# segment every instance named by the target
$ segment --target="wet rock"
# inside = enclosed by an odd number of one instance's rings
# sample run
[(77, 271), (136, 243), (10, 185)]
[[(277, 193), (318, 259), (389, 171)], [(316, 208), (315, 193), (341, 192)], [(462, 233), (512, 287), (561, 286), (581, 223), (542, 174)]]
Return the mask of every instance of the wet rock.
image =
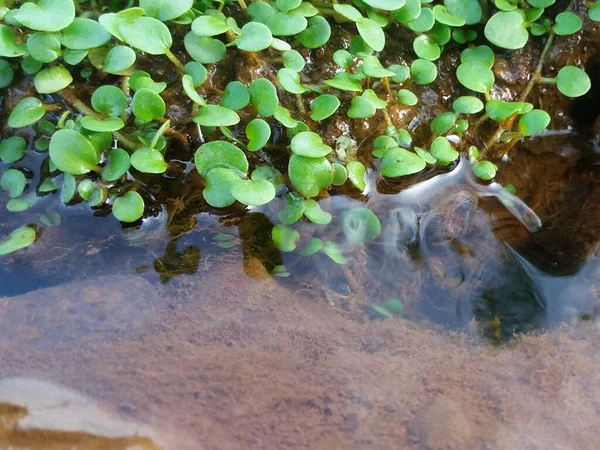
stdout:
[(464, 412), (464, 407), (458, 402), (450, 398), (441, 397), (437, 397), (424, 409), (418, 418), (417, 423), (417, 432), (422, 443), (427, 450), (453, 450), (473, 448), (473, 438), (474, 434), (471, 426), (471, 422)]
[(159, 298), (153, 286), (143, 278), (135, 276), (119, 276), (96, 277), (63, 285), (38, 290), (14, 297), (0, 298), (0, 339), (40, 345), (65, 344), (75, 344), (83, 339), (92, 337), (113, 338), (123, 335), (141, 326), (144, 321), (144, 313), (158, 304)]

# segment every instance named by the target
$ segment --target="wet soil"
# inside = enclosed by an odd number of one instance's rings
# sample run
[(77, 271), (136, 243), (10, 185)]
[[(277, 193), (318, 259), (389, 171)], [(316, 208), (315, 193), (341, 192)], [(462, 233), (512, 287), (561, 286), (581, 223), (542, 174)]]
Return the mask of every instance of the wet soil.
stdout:
[[(157, 448), (172, 449), (361, 449), (593, 449), (598, 441), (597, 412), (600, 407), (600, 380), (594, 375), (600, 359), (596, 343), (600, 333), (598, 322), (567, 324), (550, 333), (523, 336), (502, 347), (483, 346), (475, 333), (446, 331), (400, 319), (360, 322), (301, 291), (293, 292), (271, 280), (253, 280), (244, 275), (240, 260), (223, 260), (181, 281), (177, 289), (158, 287), (159, 304), (144, 321), (115, 337), (109, 325), (119, 326), (118, 314), (96, 319), (109, 326), (105, 334), (99, 331), (92, 335), (81, 332), (79, 345), (48, 338), (47, 345), (31, 346), (24, 327), (18, 336), (0, 338), (0, 376), (32, 378), (61, 384), (99, 401), (118, 419), (146, 424)], [(53, 306), (111, 301), (119, 308), (139, 307), (143, 299), (134, 292), (106, 294), (106, 279), (89, 279), (78, 293), (71, 285), (7, 300), (25, 303), (46, 295)], [(39, 448), (68, 449), (49, 434), (39, 433)], [(56, 314), (46, 318), (44, 327), (69, 327), (69, 318)], [(16, 387), (10, 400), (27, 408), (28, 402)], [(104, 449), (121, 449), (120, 444), (104, 440)], [(84, 440), (76, 449), (96, 449)], [(31, 448), (9, 441), (14, 449)]]

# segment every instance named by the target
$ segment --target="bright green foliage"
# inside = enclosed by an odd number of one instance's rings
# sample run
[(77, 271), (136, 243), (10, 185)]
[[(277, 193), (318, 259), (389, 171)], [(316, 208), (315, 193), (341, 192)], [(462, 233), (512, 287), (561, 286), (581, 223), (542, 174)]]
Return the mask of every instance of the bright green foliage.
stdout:
[(314, 197), (318, 195), (321, 190), (329, 187), (333, 181), (333, 168), (327, 159), (323, 157), (315, 158), (310, 158), (295, 154), (290, 159), (288, 167), (288, 175), (292, 184), (297, 191), (306, 197)]
[(14, 71), (8, 62), (0, 59), (0, 89), (10, 86), (14, 78)]
[(192, 26), (192, 32), (198, 36), (214, 36), (222, 34), (228, 31), (230, 27), (229, 26), (226, 20), (221, 18), (207, 15), (205, 15), (197, 18), (193, 21)]
[(384, 68), (378, 58), (372, 55), (364, 57), (362, 67), (364, 74), (370, 77), (379, 78), (390, 77), (395, 75), (394, 72)]
[(441, 50), (439, 46), (434, 42), (433, 42), (432, 38), (426, 35), (422, 35), (413, 40), (413, 48), (418, 57), (427, 60), (433, 61), (438, 59), (441, 54)]
[(437, 77), (437, 68), (433, 62), (421, 59), (417, 59), (411, 64), (410, 69), (410, 73), (416, 84), (422, 85), (432, 83)]
[(38, 93), (43, 94), (49, 94), (57, 92), (67, 87), (73, 80), (73, 79), (69, 71), (65, 68), (61, 66), (53, 66), (38, 72), (34, 80), (35, 87)]
[(295, 50), (289, 50), (283, 53), (283, 61), (285, 68), (293, 70), (297, 72), (301, 72), (305, 66), (306, 62), (300, 53)]
[(446, 112), (437, 116), (431, 123), (430, 127), (433, 134), (439, 135), (444, 134), (450, 131), (454, 127), (457, 118), (455, 113), (450, 112)]
[(52, 161), (58, 169), (63, 172), (78, 175), (84, 174), (96, 169), (99, 161), (99, 156), (91, 142), (79, 132), (68, 129), (62, 129), (53, 134), (50, 143), (49, 151)]
[(417, 173), (424, 169), (426, 165), (425, 161), (416, 154), (401, 148), (396, 147), (389, 150), (383, 156), (380, 169), (383, 176), (391, 178), (399, 177)]
[(322, 240), (318, 238), (311, 238), (304, 246), (300, 252), (301, 256), (310, 256), (315, 254), (322, 250), (324, 246), (324, 244)]
[(546, 112), (542, 110), (537, 110), (535, 109), (527, 113), (522, 116), (519, 121), (519, 127), (520, 133), (524, 136), (530, 136), (535, 135), (546, 129), (550, 122), (550, 116)]
[(348, 178), (354, 186), (362, 192), (366, 187), (365, 177), (366, 173), (366, 169), (364, 165), (360, 162), (356, 161), (352, 161), (347, 164), (346, 169), (348, 174)]
[(50, 34), (44, 33), (34, 33), (27, 38), (27, 49), (31, 57), (35, 60), (42, 63), (49, 63), (54, 61), (61, 55), (61, 43), (57, 38)]
[(416, 105), (418, 102), (418, 97), (412, 92), (406, 89), (402, 89), (397, 92), (397, 94), (398, 100), (403, 104), (405, 105), (412, 106)]
[(259, 114), (264, 117), (269, 117), (274, 114), (279, 102), (275, 86), (268, 80), (263, 78), (261, 78), (253, 81), (249, 87), (250, 101)]
[(556, 81), (559, 91), (568, 97), (579, 97), (587, 93), (591, 87), (591, 82), (589, 76), (583, 70), (573, 66), (566, 66), (560, 70), (557, 76)]
[(493, 86), (495, 79), (493, 72), (485, 63), (475, 60), (471, 60), (461, 64), (458, 68), (456, 74), (458, 79), (462, 85), (476, 92), (485, 93), (489, 92)]
[(205, 176), (206, 186), (203, 192), (204, 200), (210, 205), (217, 208), (222, 208), (230, 206), (234, 204), (236, 200), (231, 193), (231, 188), (241, 177), (232, 169), (225, 167), (216, 167), (209, 170)]
[(122, 90), (110, 85), (102, 86), (95, 90), (94, 94), (92, 96), (91, 101), (93, 108), (98, 112), (110, 116), (121, 116), (127, 105), (127, 100)]
[(296, 249), (297, 242), (300, 238), (299, 233), (294, 229), (284, 225), (278, 225), (273, 228), (272, 233), (272, 239), (275, 244), (281, 251), (286, 252), (290, 252)]
[(341, 104), (339, 100), (336, 96), (328, 94), (323, 94), (311, 101), (310, 108), (312, 112), (311, 119), (315, 121), (320, 121), (325, 119), (329, 117), (335, 113)]
[(463, 96), (458, 98), (454, 101), (452, 106), (456, 113), (461, 114), (475, 114), (483, 110), (484, 106), (482, 101), (477, 98), (472, 96)]
[(223, 59), (226, 53), (226, 48), (224, 43), (217, 39), (206, 37), (198, 36), (191, 32), (185, 36), (184, 41), (185, 48), (189, 55), (196, 61), (203, 64), (209, 64), (216, 63)]
[(145, 206), (144, 201), (140, 194), (133, 191), (131, 191), (120, 197), (114, 201), (112, 209), (113, 214), (117, 220), (127, 223), (137, 222), (143, 215)]
[(245, 85), (238, 81), (233, 81), (227, 85), (223, 94), (221, 98), (220, 105), (235, 111), (242, 109), (250, 102), (250, 93), (248, 89)]
[(529, 37), (529, 33), (525, 27), (525, 23), (522, 15), (516, 11), (507, 12), (501, 11), (493, 15), (488, 21), (485, 27), (485, 37), (493, 44), (506, 49), (516, 49), (523, 48), (527, 42)]
[(158, 119), (163, 117), (166, 111), (166, 106), (164, 100), (157, 93), (150, 89), (146, 88), (139, 89), (141, 90), (136, 91), (133, 97), (131, 105), (133, 113), (139, 120), (150, 121)]
[(27, 147), (27, 143), (23, 137), (19, 136), (13, 136), (0, 142), (0, 161), (7, 163), (12, 163), (16, 162), (20, 160), (24, 157)]
[(302, 132), (293, 137), (290, 144), (291, 149), (295, 154), (311, 158), (317, 158), (325, 156), (332, 152), (332, 148), (322, 142), (322, 138), (314, 132), (306, 131), (307, 132)]
[(522, 102), (506, 102), (499, 100), (490, 100), (485, 104), (486, 111), (490, 116), (490, 118), (494, 120), (501, 121), (505, 120), (509, 117), (514, 114), (522, 114), (533, 108), (532, 105)]
[(400, 316), (403, 310), (404, 306), (402, 301), (398, 299), (393, 299), (388, 301), (382, 305), (378, 305), (374, 304), (370, 306), (376, 313), (384, 317), (393, 318), (391, 317)]
[(109, 153), (108, 158), (108, 162), (102, 170), (102, 178), (109, 182), (118, 180), (127, 173), (131, 165), (129, 154), (124, 149), (116, 148)]
[(367, 208), (360, 207), (344, 211), (340, 216), (340, 220), (344, 234), (350, 243), (355, 244), (359, 244), (372, 241), (381, 235), (381, 223), (375, 214)]
[(590, 8), (588, 11), (588, 15), (591, 20), (598, 22), (600, 22), (600, 4), (599, 2), (595, 2)]
[(432, 29), (435, 23), (435, 16), (432, 9), (428, 8), (421, 8), (419, 16), (415, 20), (408, 23), (408, 27), (415, 32), (426, 32)]
[(266, 25), (256, 22), (250, 22), (242, 27), (242, 33), (236, 41), (236, 44), (239, 49), (250, 52), (256, 52), (261, 51), (269, 47), (273, 39), (271, 31)]
[(36, 241), (37, 233), (33, 227), (29, 226), (24, 226), (15, 230), (0, 241), (0, 257), (17, 251), (27, 247)]
[(482, 16), (482, 10), (478, 0), (444, 0), (444, 5), (449, 13), (462, 18), (467, 25), (473, 25), (479, 23)]
[(302, 32), (298, 34), (297, 38), (300, 43), (307, 48), (314, 49), (321, 47), (328, 41), (331, 35), (331, 29), (327, 20), (320, 16), (315, 16), (308, 19), (308, 26)]
[(432, 155), (437, 161), (441, 166), (446, 166), (457, 159), (459, 158), (459, 154), (452, 146), (448, 139), (444, 137), (437, 137), (431, 145), (430, 150)]
[(274, 198), (276, 193), (275, 188), (272, 183), (264, 179), (248, 180), (238, 179), (231, 185), (231, 193), (234, 198), (241, 203), (250, 206), (260, 206), (268, 203)]
[(285, 225), (289, 225), (294, 223), (301, 219), (304, 213), (305, 206), (305, 202), (301, 195), (294, 192), (290, 192), (285, 195), (284, 200), (284, 207), (282, 211), (278, 214), (278, 219), (281, 223)]
[(473, 166), (473, 173), (479, 178), (485, 180), (490, 180), (494, 178), (496, 174), (497, 170), (497, 166), (492, 163), (488, 161), (480, 161)]
[(240, 122), (240, 118), (236, 112), (225, 107), (210, 104), (200, 108), (197, 116), (193, 120), (197, 123), (203, 126), (213, 127), (226, 126), (233, 126)]
[(25, 175), (20, 170), (14, 169), (9, 169), (4, 173), (0, 179), (0, 187), (5, 191), (6, 191), (11, 198), (17, 198), (24, 192), (27, 182)]
[(54, 32), (62, 30), (71, 24), (75, 17), (75, 6), (73, 0), (40, 0), (38, 4), (30, 2), (24, 3), (15, 14), (14, 18), (26, 27), (38, 31)]
[(323, 251), (331, 260), (340, 265), (348, 264), (348, 260), (344, 256), (340, 247), (334, 242), (329, 241), (324, 243)]
[(111, 38), (111, 34), (100, 24), (97, 21), (85, 18), (76, 18), (71, 24), (62, 31), (60, 41), (66, 47), (73, 50), (87, 50), (93, 48), (99, 47), (109, 42)]
[(181, 16), (191, 9), (193, 5), (193, 0), (140, 0), (140, 7), (144, 9), (146, 15), (157, 18), (162, 21), (166, 21), (173, 20)]
[(348, 117), (355, 119), (360, 119), (369, 118), (374, 116), (376, 112), (376, 106), (370, 101), (366, 98), (361, 96), (357, 96), (352, 98), (351, 105), (347, 113)]
[(164, 173), (168, 167), (161, 152), (153, 148), (147, 147), (141, 147), (132, 154), (130, 162), (135, 169), (143, 173), (150, 173), (157, 174)]
[(198, 171), (204, 178), (209, 171), (217, 167), (226, 167), (245, 174), (249, 169), (248, 161), (243, 151), (232, 144), (225, 141), (212, 141), (201, 146), (197, 151), (195, 155), (195, 164)]
[(253, 119), (246, 127), (246, 135), (249, 140), (248, 147), (248, 151), (257, 151), (264, 147), (270, 139), (271, 135), (271, 129), (267, 122), (262, 119)]
[(277, 75), (277, 79), (281, 87), (288, 92), (294, 94), (303, 94), (307, 90), (301, 84), (299, 75), (296, 71), (287, 68), (283, 68), (278, 71)]
[(436, 21), (442, 24), (454, 27), (459, 27), (465, 25), (465, 18), (451, 13), (442, 5), (435, 5), (433, 9)]
[(385, 36), (383, 31), (379, 24), (371, 19), (365, 18), (356, 23), (357, 29), (361, 36), (364, 40), (373, 50), (378, 51), (382, 51), (385, 45)]
[(364, 0), (365, 3), (374, 8), (375, 8), (387, 11), (393, 11), (402, 8), (405, 4), (405, 0)]
[(114, 46), (107, 54), (105, 58), (103, 70), (108, 73), (117, 74), (129, 69), (136, 62), (136, 53), (130, 48), (126, 46)]
[(571, 12), (564, 12), (557, 15), (555, 19), (555, 24), (553, 28), (554, 33), (558, 35), (568, 35), (576, 33), (582, 28), (583, 24), (582, 20), (575, 14)]

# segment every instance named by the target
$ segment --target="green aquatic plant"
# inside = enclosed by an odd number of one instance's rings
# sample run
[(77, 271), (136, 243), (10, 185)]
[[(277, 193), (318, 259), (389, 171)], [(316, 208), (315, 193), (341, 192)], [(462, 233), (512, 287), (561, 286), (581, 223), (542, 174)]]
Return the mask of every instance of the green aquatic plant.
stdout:
[[(273, 243), (283, 251), (296, 250), (306, 257), (323, 254), (340, 265), (348, 262), (347, 247), (332, 240), (301, 236), (292, 226), (303, 219), (312, 223), (316, 230), (336, 223), (343, 229), (346, 240), (353, 246), (366, 244), (381, 235), (381, 223), (366, 207), (335, 213), (318, 200), (340, 189), (357, 196), (368, 195), (372, 179), (411, 177), (426, 170), (448, 170), (465, 151), (476, 176), (485, 181), (495, 179), (498, 160), (521, 140), (543, 133), (552, 121), (540, 105), (526, 101), (536, 84), (553, 86), (566, 97), (581, 97), (591, 89), (591, 79), (580, 66), (558, 67), (553, 76), (545, 76), (544, 61), (557, 37), (580, 33), (586, 20), (600, 20), (600, 3), (588, 3), (587, 18), (570, 6), (557, 12), (553, 0), (500, 0), (485, 4), (476, 0), (366, 0), (320, 1), (284, 0), (246, 2), (242, 0), (41, 0), (33, 2), (5, 1), (0, 10), (0, 89), (15, 89), (7, 113), (8, 132), (0, 141), (0, 182), (10, 212), (32, 209), (42, 196), (55, 196), (64, 204), (84, 201), (93, 209), (111, 210), (117, 221), (136, 224), (153, 210), (155, 185), (181, 171), (192, 155), (174, 149), (194, 141), (193, 162), (200, 180), (203, 200), (210, 208), (274, 208)], [(426, 107), (421, 88), (437, 82), (441, 60), (459, 48), (461, 61), (447, 77), (454, 77), (461, 87), (429, 121), (430, 136), (425, 139), (412, 129), (395, 126), (393, 110)], [(521, 49), (533, 43), (544, 45), (539, 60), (520, 96), (513, 101), (500, 100), (493, 68), (497, 53)], [(364, 141), (347, 132), (333, 137), (322, 131), (337, 120), (350, 124), (370, 123), (374, 134)], [(399, 26), (412, 41), (408, 52), (391, 59), (385, 52)], [(480, 152), (468, 138), (483, 129), (493, 128)], [(314, 60), (331, 54), (330, 69), (314, 77)], [(238, 64), (243, 75), (232, 79), (226, 67)], [(30, 153), (45, 158), (39, 167), (31, 167)], [(39, 219), (44, 225), (57, 223), (46, 211)], [(344, 30), (345, 39), (331, 39), (337, 29)], [(272, 273), (285, 277), (288, 271), (282, 266)], [(40, 182), (33, 182), (33, 173), (40, 173)], [(28, 90), (15, 86), (25, 80)], [(373, 125), (384, 122), (384, 131)], [(369, 146), (374, 160), (363, 149)]]

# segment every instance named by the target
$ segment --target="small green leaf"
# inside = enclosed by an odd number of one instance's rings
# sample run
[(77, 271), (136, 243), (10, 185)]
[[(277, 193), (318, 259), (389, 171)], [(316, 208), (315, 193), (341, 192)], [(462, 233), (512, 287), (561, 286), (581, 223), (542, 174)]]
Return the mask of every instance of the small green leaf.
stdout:
[(216, 105), (208, 104), (199, 109), (198, 114), (193, 120), (197, 123), (203, 126), (209, 127), (232, 126), (240, 122), (240, 118), (236, 112), (228, 108)]
[(304, 246), (300, 252), (301, 256), (311, 256), (317, 253), (323, 249), (324, 245), (322, 240), (318, 238), (311, 238)]
[(102, 178), (107, 181), (111, 182), (119, 179), (127, 173), (131, 165), (129, 154), (124, 149), (116, 148), (109, 153), (107, 165), (102, 170)]
[(29, 226), (24, 226), (15, 230), (0, 241), (0, 257), (17, 251), (27, 247), (36, 241), (37, 233), (33, 227)]
[(27, 49), (25, 45), (21, 44), (16, 44), (13, 32), (9, 27), (3, 24), (0, 24), (0, 56), (5, 57), (9, 57), (11, 58), (21, 56), (27, 53)]
[(406, 65), (392, 65), (387, 68), (396, 74), (392, 77), (392, 81), (396, 83), (402, 83), (407, 80), (410, 76), (410, 68)]
[(304, 213), (305, 206), (304, 199), (297, 193), (293, 192), (289, 192), (285, 195), (284, 200), (285, 202), (284, 207), (281, 211), (278, 216), (279, 221), (284, 225), (288, 225), (292, 224), (296, 222), (301, 218)]
[(393, 11), (402, 8), (405, 4), (405, 0), (364, 0), (364, 4), (365, 3), (374, 8), (386, 11)]
[(496, 13), (487, 21), (484, 32), (486, 37), (490, 42), (499, 47), (512, 50), (523, 48), (526, 44), (528, 40), (529, 34), (525, 26), (524, 19), (520, 12), (516, 11), (506, 12), (502, 11)]
[(108, 73), (117, 74), (123, 72), (132, 67), (136, 60), (136, 52), (129, 47), (125, 46), (114, 46), (106, 55), (103, 70)]
[(279, 103), (276, 88), (270, 81), (264, 78), (259, 78), (251, 82), (249, 89), (250, 97), (250, 101), (254, 107), (261, 116), (266, 118), (272, 116), (275, 112)]
[(58, 169), (63, 172), (78, 175), (84, 174), (96, 168), (99, 161), (99, 156), (91, 142), (79, 132), (68, 129), (62, 129), (53, 134), (50, 143), (49, 151), (52, 161)]
[(122, 119), (118, 117), (111, 117), (104, 119), (98, 119), (94, 117), (90, 116), (86, 116), (81, 119), (81, 125), (86, 129), (91, 131), (100, 132), (112, 132), (120, 130), (124, 127), (124, 123)]
[(366, 168), (361, 162), (357, 161), (350, 161), (346, 167), (348, 173), (348, 177), (353, 185), (362, 192), (365, 190), (366, 186), (365, 178), (366, 172)]
[(465, 25), (465, 18), (451, 13), (447, 10), (445, 6), (439, 5), (433, 6), (433, 11), (437, 22), (446, 25), (454, 27), (459, 27)]
[(358, 22), (364, 19), (359, 10), (352, 6), (351, 5), (334, 3), (333, 6), (334, 11), (342, 16), (352, 22)]
[(164, 100), (155, 92), (147, 88), (143, 88), (137, 91), (136, 91), (133, 97), (131, 105), (133, 113), (138, 119), (148, 122), (154, 120), (162, 118), (166, 112), (166, 106)]
[(298, 34), (305, 30), (308, 24), (307, 20), (303, 15), (292, 12), (278, 12), (273, 15), (265, 19), (265, 24), (270, 30), (273, 36), (293, 36)]
[(385, 46), (385, 36), (383, 31), (381, 27), (378, 23), (371, 19), (367, 18), (363, 18), (363, 19), (357, 22), (357, 28), (361, 36), (365, 41), (373, 50), (378, 51), (382, 51)]
[(417, 155), (424, 161), (428, 164), (433, 165), (437, 162), (435, 158), (430, 153), (423, 149), (419, 147), (414, 147), (414, 150)]
[(59, 40), (51, 34), (43, 33), (34, 33), (27, 38), (27, 49), (31, 57), (37, 61), (43, 63), (49, 63), (54, 61), (61, 55), (61, 44)]
[(296, 249), (297, 242), (300, 238), (299, 233), (294, 229), (284, 225), (276, 225), (272, 231), (272, 237), (273, 241), (278, 248), (283, 252), (290, 252)]
[(363, 71), (367, 76), (377, 78), (391, 77), (395, 76), (395, 72), (385, 69), (381, 64), (378, 58), (372, 55), (368, 55), (363, 59), (363, 63), (362, 65)]
[(421, 35), (414, 39), (413, 44), (413, 49), (419, 58), (432, 61), (436, 60), (440, 57), (441, 53), (441, 49), (429, 36), (425, 35)]
[(276, 191), (272, 183), (264, 179), (248, 180), (239, 179), (231, 185), (231, 193), (234, 198), (241, 203), (250, 206), (258, 206), (266, 204), (275, 198)]
[(253, 152), (259, 150), (265, 146), (269, 140), (271, 136), (271, 129), (267, 122), (262, 119), (253, 119), (246, 127), (246, 135), (249, 140), (248, 147), (247, 145), (248, 150)]
[(344, 265), (348, 264), (348, 260), (344, 256), (340, 248), (334, 241), (328, 241), (324, 244), (323, 251), (331, 260), (340, 265)]
[(159, 55), (166, 54), (169, 50), (172, 44), (172, 39), (171, 34), (167, 26), (156, 18), (138, 16), (126, 19), (118, 24), (118, 30), (123, 41), (132, 47), (152, 55)]
[(322, 47), (328, 42), (331, 35), (331, 28), (327, 20), (320, 16), (316, 15), (308, 19), (308, 26), (302, 32), (298, 34), (297, 39), (303, 46), (310, 49), (314, 49)]
[(24, 191), (26, 187), (27, 183), (26, 177), (20, 170), (14, 169), (9, 169), (4, 173), (0, 179), (0, 187), (5, 191), (6, 191), (11, 198), (16, 198), (20, 196)]
[(558, 35), (570, 35), (578, 32), (582, 28), (583, 24), (582, 20), (575, 14), (571, 12), (562, 12), (556, 16), (555, 20), (555, 24), (553, 28), (554, 33)]
[(159, 174), (167, 171), (168, 165), (164, 160), (163, 154), (158, 150), (148, 147), (141, 147), (134, 152), (131, 157), (131, 165), (137, 170), (143, 173)]
[(35, 87), (38, 93), (43, 94), (49, 94), (58, 92), (67, 87), (73, 80), (73, 79), (69, 71), (65, 68), (61, 66), (53, 66), (38, 72), (34, 80)]
[(144, 9), (146, 16), (155, 17), (164, 22), (176, 19), (183, 15), (191, 9), (193, 5), (193, 0), (140, 0), (140, 7)]
[(228, 84), (225, 89), (220, 101), (220, 105), (235, 111), (243, 109), (250, 101), (250, 93), (247, 87), (242, 83), (238, 81), (233, 81)]
[(203, 193), (204, 198), (209, 205), (218, 208), (222, 208), (230, 206), (235, 203), (235, 199), (231, 193), (231, 188), (233, 184), (240, 180), (240, 176), (230, 168), (222, 167), (216, 167), (208, 171), (205, 176), (206, 182), (207, 183)]
[(121, 115), (127, 106), (127, 99), (122, 90), (114, 86), (107, 85), (97, 88), (94, 92), (91, 99), (92, 107), (98, 112), (110, 116), (117, 117)]
[(207, 69), (201, 64), (195, 61), (191, 61), (185, 65), (184, 69), (186, 74), (192, 78), (194, 88), (203, 84), (206, 80), (208, 76)]
[(295, 71), (300, 73), (304, 69), (306, 62), (300, 53), (295, 50), (289, 50), (283, 53), (283, 61), (284, 67)]
[(417, 173), (423, 170), (426, 166), (426, 162), (416, 154), (401, 148), (395, 147), (397, 148), (392, 148), (384, 153), (380, 169), (382, 175), (389, 178), (401, 177)]
[(302, 132), (294, 136), (290, 143), (291, 150), (298, 155), (310, 158), (317, 158), (325, 156), (332, 152), (332, 148), (322, 142), (322, 138), (317, 134), (310, 131)]
[(124, 195), (116, 199), (113, 204), (112, 209), (113, 214), (117, 220), (127, 223), (132, 223), (142, 218), (145, 206), (144, 201), (140, 194), (133, 191), (129, 191)]
[(527, 113), (522, 116), (519, 121), (519, 127), (520, 133), (524, 136), (530, 136), (535, 135), (539, 133), (545, 129), (549, 124), (551, 119), (547, 112), (540, 110), (535, 109)]
[(75, 6), (73, 0), (40, 0), (37, 4), (30, 2), (24, 3), (15, 14), (14, 18), (19, 22), (26, 27), (36, 31), (57, 32), (67, 27), (75, 19)]
[(414, 20), (406, 24), (413, 31), (419, 33), (428, 31), (432, 29), (435, 23), (435, 16), (433, 10), (429, 8), (422, 8), (418, 17)]
[(461, 64), (458, 68), (456, 74), (459, 81), (462, 85), (476, 92), (485, 93), (489, 92), (493, 86), (495, 79), (493, 72), (487, 65), (479, 61), (472, 60)]
[(189, 32), (184, 39), (184, 43), (186, 50), (191, 57), (196, 61), (203, 64), (213, 64), (221, 61), (224, 57), (227, 50), (225, 44), (219, 40), (209, 37), (198, 36), (191, 32)]
[(318, 195), (321, 190), (330, 186), (333, 181), (333, 168), (327, 159), (323, 157), (317, 158), (309, 158), (295, 154), (289, 159), (288, 170), (288, 175), (293, 186), (296, 190), (306, 197), (314, 197)]
[(23, 137), (19, 136), (14, 136), (0, 141), (0, 160), (5, 163), (12, 163), (16, 162), (20, 160), (24, 157), (26, 150), (27, 146), (27, 142)]
[(351, 105), (347, 113), (348, 117), (355, 119), (370, 118), (374, 116), (376, 112), (376, 108), (371, 101), (361, 96), (357, 96), (352, 98)]
[(480, 161), (473, 166), (473, 173), (479, 178), (487, 181), (493, 179), (495, 176), (497, 171), (497, 167), (492, 163), (488, 161)]
[(346, 168), (342, 165), (338, 163), (333, 163), (332, 165), (334, 170), (334, 174), (333, 185), (338, 186), (344, 185), (348, 179), (348, 172)]
[(192, 23), (192, 32), (198, 36), (208, 36), (210, 37), (222, 34), (227, 32), (230, 28), (226, 20), (221, 18), (207, 15), (203, 15), (195, 19)]
[(417, 59), (412, 63), (410, 67), (410, 71), (411, 75), (415, 82), (415, 84), (422, 85), (428, 84), (434, 81), (437, 77), (437, 68), (433, 62), (421, 59)]
[(484, 108), (483, 102), (476, 97), (470, 96), (461, 96), (454, 101), (452, 106), (454, 110), (457, 114), (475, 114), (483, 110)]
[(277, 75), (277, 79), (281, 87), (288, 92), (294, 94), (301, 94), (307, 91), (301, 84), (299, 74), (295, 71), (291, 69), (283, 68), (278, 71)]
[(466, 48), (461, 54), (461, 62), (464, 63), (471, 61), (477, 61), (481, 62), (485, 64), (491, 69), (493, 66), (495, 60), (495, 56), (491, 48), (485, 45), (479, 45), (481, 46)]
[(73, 198), (76, 192), (76, 188), (77, 186), (75, 177), (72, 174), (66, 173), (64, 174), (63, 183), (60, 194), (61, 200), (64, 204), (69, 203)]
[(452, 112), (445, 112), (434, 118), (430, 125), (431, 130), (433, 134), (439, 135), (444, 134), (450, 131), (454, 126), (456, 122), (457, 116)]
[(85, 18), (78, 17), (67, 27), (62, 30), (60, 40), (63, 46), (73, 50), (86, 50), (102, 46), (110, 41), (112, 36), (101, 24), (94, 20)]
[(195, 164), (198, 171), (205, 178), (209, 170), (218, 167), (223, 167), (231, 169), (244, 174), (248, 171), (249, 164), (244, 152), (229, 142), (223, 141), (214, 141), (201, 145), (195, 155)]
[(7, 61), (0, 60), (0, 89), (8, 87), (12, 82), (14, 78), (14, 71), (11, 66)]
[(235, 42), (236, 46), (241, 50), (249, 52), (259, 52), (269, 47), (273, 39), (273, 36), (270, 29), (264, 24), (256, 22), (249, 22), (242, 29), (242, 33)]
[(591, 82), (589, 77), (586, 72), (579, 68), (574, 66), (564, 66), (559, 72), (556, 79), (557, 87), (562, 94), (568, 97), (579, 97), (587, 93), (591, 87)]
[(325, 119), (333, 115), (337, 111), (340, 106), (340, 100), (336, 96), (329, 94), (323, 94), (311, 101), (310, 108), (312, 112), (311, 119), (315, 121), (320, 121)]
[(462, 18), (467, 25), (474, 25), (480, 22), (482, 15), (482, 10), (478, 0), (444, 0), (444, 5), (449, 13)]
[(448, 139), (444, 137), (437, 137), (433, 142), (430, 149), (431, 153), (441, 166), (446, 166), (457, 159), (460, 155), (452, 146)]

